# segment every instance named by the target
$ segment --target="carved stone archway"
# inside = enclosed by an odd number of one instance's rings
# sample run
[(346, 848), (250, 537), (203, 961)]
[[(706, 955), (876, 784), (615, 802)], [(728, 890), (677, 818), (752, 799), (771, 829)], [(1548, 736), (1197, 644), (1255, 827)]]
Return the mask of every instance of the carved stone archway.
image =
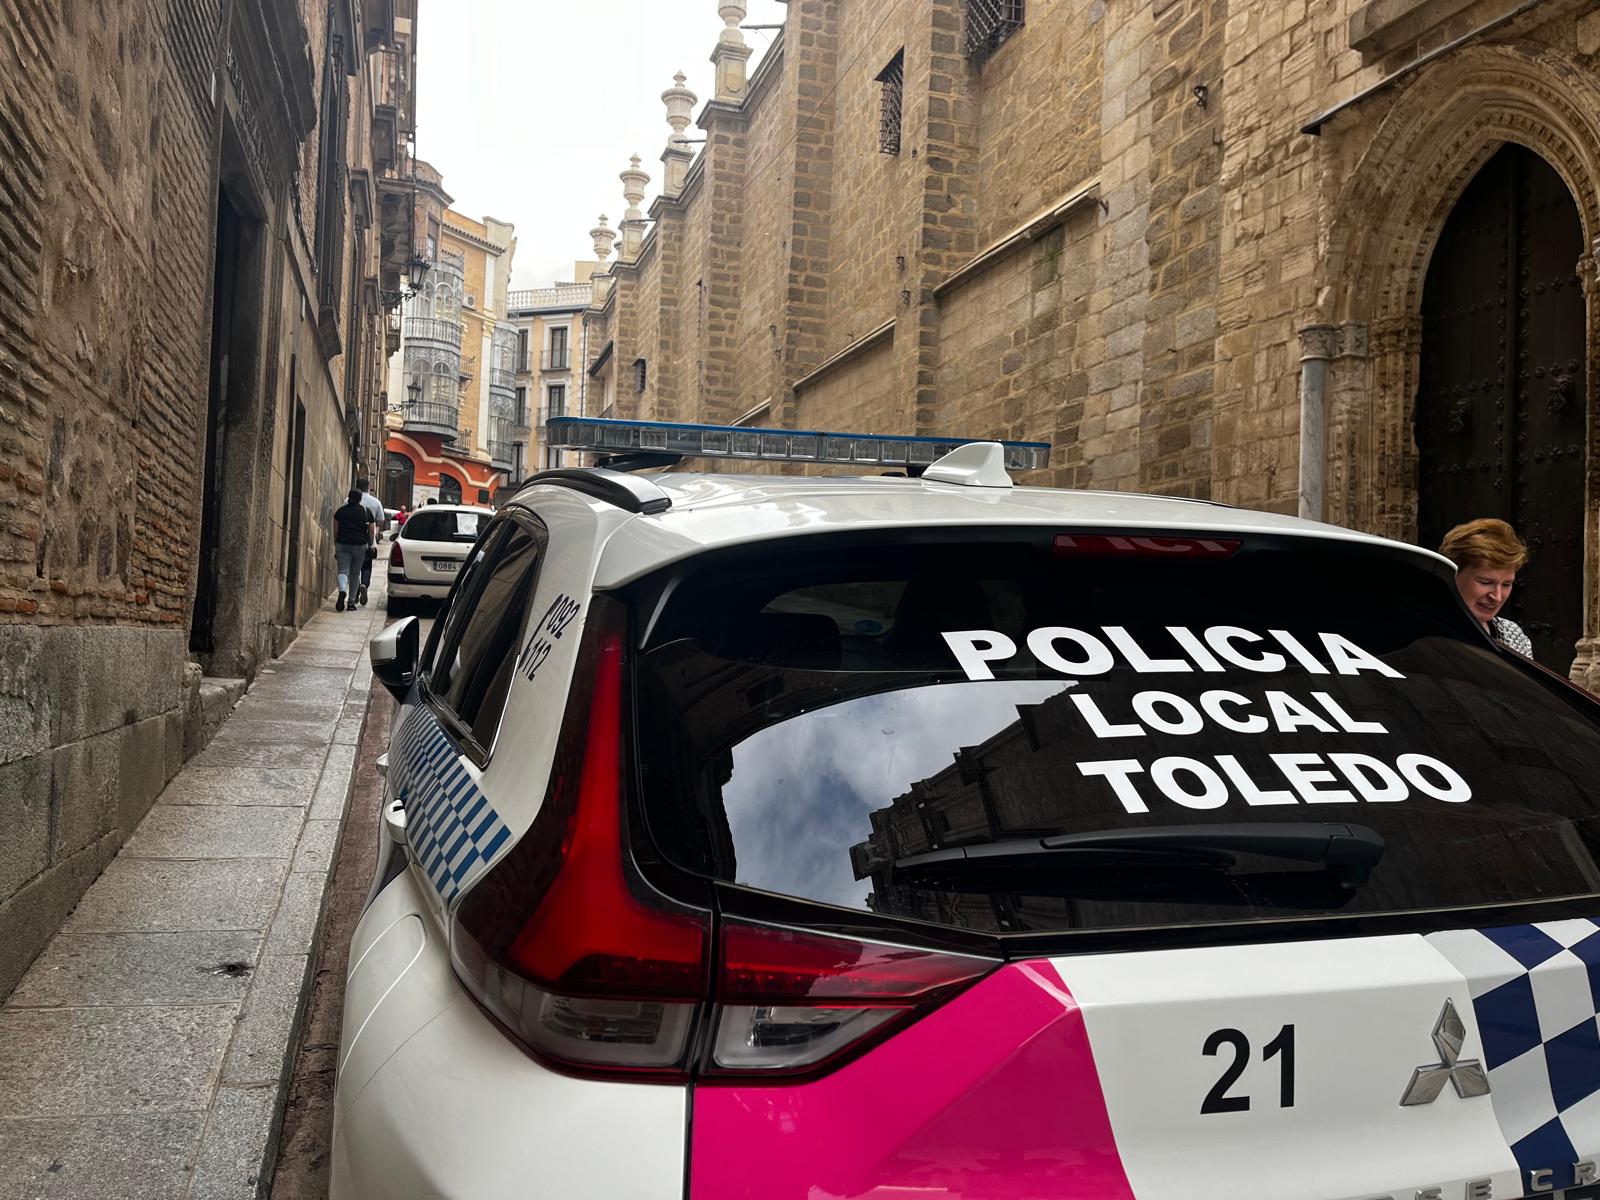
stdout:
[[(1402, 91), (1342, 185), (1330, 214), (1318, 289), (1321, 302), (1311, 326), (1337, 329), (1327, 380), (1326, 519), (1403, 540), (1416, 539), (1417, 457), (1412, 425), (1420, 361), (1422, 287), (1434, 246), (1455, 203), (1481, 166), (1506, 142), (1520, 143), (1543, 157), (1560, 174), (1577, 203), (1587, 247), (1600, 238), (1600, 77), (1570, 55), (1541, 44), (1469, 47), (1421, 71)], [(1593, 253), (1579, 264), (1587, 306), (1587, 453), (1584, 504), (1584, 623), (1572, 677), (1591, 686), (1600, 679), (1600, 596), (1595, 585), (1600, 569), (1600, 455), (1596, 451), (1596, 383), (1600, 376), (1600, 316)]]

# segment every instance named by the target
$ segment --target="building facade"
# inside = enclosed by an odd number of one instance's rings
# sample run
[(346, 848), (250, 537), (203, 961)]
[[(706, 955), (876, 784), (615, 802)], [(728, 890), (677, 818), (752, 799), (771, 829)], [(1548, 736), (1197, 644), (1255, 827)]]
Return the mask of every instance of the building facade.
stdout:
[(417, 163), (415, 225), (429, 269), (419, 290), (406, 300), (399, 344), (388, 365), (388, 419), (381, 492), (385, 506), (413, 508), (430, 500), (489, 504), (512, 470), (512, 422), (515, 404), (516, 330), (506, 319), (509, 279), (515, 245), (512, 226), (488, 217), (480, 223), (452, 210), (439, 173), (427, 163)]
[(645, 210), (637, 162), (621, 174), (628, 211), (590, 313), (587, 369), (617, 416), (1051, 440), (1055, 448), (1041, 483), (1181, 494), (1306, 515), (1433, 546), (1452, 523), (1487, 514), (1512, 520), (1534, 551), (1512, 614), (1530, 628), (1542, 661), (1600, 683), (1600, 477), (1594, 469), (1596, 239), (1600, 237), (1600, 13), (1592, 0), (1095, 0), (933, 0), (865, 5), (842, 0), (791, 0), (785, 29), (751, 73), (739, 0), (720, 0), (714, 92), (695, 117), (703, 148), (684, 138), (696, 100), (681, 78), (662, 95), (670, 127), (658, 195)]
[(509, 296), (509, 319), (516, 332), (515, 356), (517, 371), (513, 409), (512, 480), (519, 480), (534, 471), (564, 466), (562, 452), (545, 446), (544, 430), (551, 416), (582, 415), (586, 412), (584, 317), (593, 297), (593, 263), (574, 263), (573, 280), (543, 288), (512, 291)]
[(104, 6), (3, 0), (0, 12), (0, 370), (0, 728), (0, 824), (0, 996), (5, 995), (196, 744), (203, 675), (249, 678), (317, 610), (332, 583), (331, 513), (357, 474), (376, 466), (387, 297), (395, 294), (412, 254), (408, 173), (416, 36), (413, 0), (184, 0)]

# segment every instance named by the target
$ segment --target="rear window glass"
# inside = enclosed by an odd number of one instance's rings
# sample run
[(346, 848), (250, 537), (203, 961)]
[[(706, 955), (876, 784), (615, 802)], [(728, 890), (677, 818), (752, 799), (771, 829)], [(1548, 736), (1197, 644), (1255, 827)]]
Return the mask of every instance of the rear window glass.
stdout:
[[(1500, 659), (1460, 607), (1449, 579), (1397, 556), (1353, 549), (1209, 542), (1187, 555), (1106, 552), (1106, 539), (1040, 539), (1020, 534), (995, 544), (856, 549), (720, 560), (675, 585), (637, 661), (641, 788), (652, 837), (678, 865), (725, 881), (832, 905), (992, 933), (1404, 911), (1550, 899), (1600, 891), (1594, 798), (1600, 795), (1600, 736), (1588, 706)], [(1342, 848), (1313, 851), (1325, 833)]]
[(409, 540), (449, 542), (453, 541), (474, 542), (490, 518), (492, 514), (469, 511), (431, 511), (424, 509), (416, 512), (410, 516), (402, 530), (402, 536)]

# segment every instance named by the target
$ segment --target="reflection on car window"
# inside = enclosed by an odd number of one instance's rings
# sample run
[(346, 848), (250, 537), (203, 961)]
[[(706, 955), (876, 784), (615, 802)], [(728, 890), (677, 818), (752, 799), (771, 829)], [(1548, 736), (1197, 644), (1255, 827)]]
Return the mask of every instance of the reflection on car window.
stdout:
[[(680, 865), (736, 883), (827, 903), (985, 931), (1089, 928), (1483, 905), (1600, 892), (1595, 796), (1600, 796), (1600, 737), (1593, 715), (1499, 658), (1461, 612), (1448, 583), (1422, 568), (1326, 552), (1260, 551), (1216, 563), (1058, 559), (1044, 545), (790, 556), (680, 585), (639, 665), (644, 796), (655, 838)], [(1204, 823), (1351, 822), (1377, 831), (1387, 848), (1368, 882), (1341, 888), (1319, 865), (1235, 856), (1230, 862), (1184, 860), (1161, 872), (1108, 860), (1022, 877), (1014, 890), (908, 878), (895, 863), (934, 850), (1064, 834)], [(1354, 572), (1375, 602), (1352, 603), (1343, 584)]]

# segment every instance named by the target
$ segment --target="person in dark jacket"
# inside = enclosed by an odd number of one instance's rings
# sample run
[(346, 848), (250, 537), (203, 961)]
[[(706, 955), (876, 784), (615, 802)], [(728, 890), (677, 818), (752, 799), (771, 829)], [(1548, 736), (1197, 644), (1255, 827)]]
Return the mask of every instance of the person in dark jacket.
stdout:
[(1456, 587), (1471, 614), (1495, 641), (1526, 657), (1533, 657), (1532, 641), (1515, 622), (1498, 614), (1509, 599), (1517, 573), (1528, 561), (1527, 548), (1507, 522), (1492, 518), (1483, 518), (1455, 526), (1445, 536), (1439, 552), (1456, 564)]
[[(352, 579), (359, 580), (359, 574), (368, 546), (372, 544), (376, 534), (376, 523), (363, 503), (361, 489), (350, 489), (346, 503), (335, 511), (332, 518), (338, 576), (338, 598), (335, 607), (336, 611), (345, 611)], [(358, 605), (351, 603), (349, 607), (353, 609)]]

